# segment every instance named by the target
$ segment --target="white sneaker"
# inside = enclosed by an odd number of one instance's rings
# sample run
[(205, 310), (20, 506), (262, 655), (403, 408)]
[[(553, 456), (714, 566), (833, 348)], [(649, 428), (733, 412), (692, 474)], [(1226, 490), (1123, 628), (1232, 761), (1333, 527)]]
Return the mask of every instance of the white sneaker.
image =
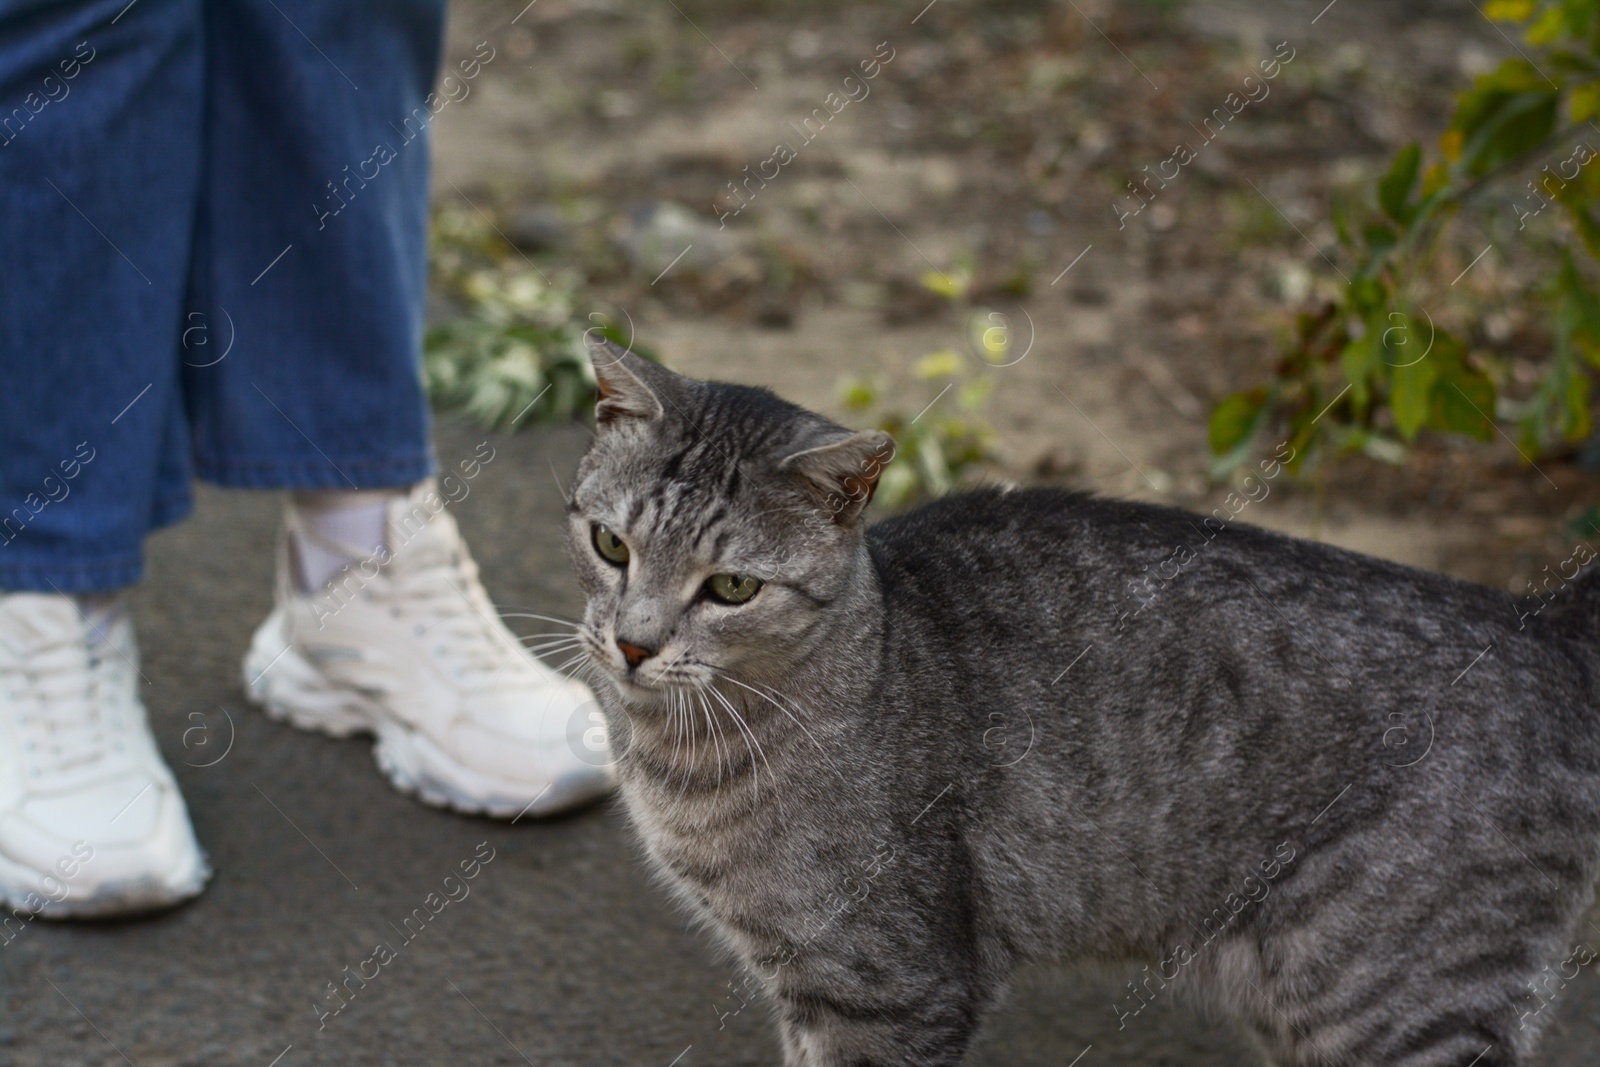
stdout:
[(276, 607), (256, 633), (244, 662), (245, 691), (274, 717), (339, 737), (364, 731), (376, 735), (375, 761), (397, 787), (431, 804), (501, 817), (553, 813), (597, 799), (616, 786), (611, 760), (595, 724), (601, 720), (591, 692), (581, 684), (558, 674), (526, 650), (502, 622), (482, 587), (475, 565), (432, 483), (424, 483), (387, 506), (387, 551), (374, 556), (348, 546), (329, 545), (360, 562), (345, 569), (314, 594), (300, 594), (291, 574), (290, 537), (318, 539), (300, 526), (291, 506), (279, 544)]
[(130, 621), (117, 607), (98, 625), (85, 620), (75, 601), (63, 595), (0, 594), (0, 901), (16, 912), (53, 918), (125, 915), (167, 907), (199, 894), (211, 872), (195, 838), (182, 796), (152, 737), (138, 692), (137, 652)]

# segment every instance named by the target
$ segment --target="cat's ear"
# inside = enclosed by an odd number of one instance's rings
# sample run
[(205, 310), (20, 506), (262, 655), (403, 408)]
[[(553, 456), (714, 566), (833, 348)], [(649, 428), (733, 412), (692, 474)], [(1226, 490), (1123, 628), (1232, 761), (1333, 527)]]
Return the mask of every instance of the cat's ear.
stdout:
[(597, 423), (601, 425), (620, 419), (654, 420), (664, 416), (663, 396), (670, 383), (667, 377), (672, 373), (605, 338), (590, 334), (586, 340), (599, 391), (595, 412)]
[(880, 430), (864, 430), (789, 455), (780, 462), (780, 468), (802, 477), (814, 495), (818, 496), (838, 524), (847, 526), (854, 523), (874, 495), (882, 471), (895, 456), (895, 442), (890, 435)]

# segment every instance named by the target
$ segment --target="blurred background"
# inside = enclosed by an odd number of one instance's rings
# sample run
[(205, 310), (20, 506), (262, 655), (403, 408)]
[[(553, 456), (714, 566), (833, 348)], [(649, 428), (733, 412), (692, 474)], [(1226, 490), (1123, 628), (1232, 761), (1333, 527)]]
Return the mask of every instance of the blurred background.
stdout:
[[(902, 444), (874, 507), (880, 514), (963, 484), (998, 481), (1077, 487), (1233, 517), (1526, 593), (1596, 534), (1597, 476), (1588, 391), (1600, 354), (1595, 278), (1600, 0), (1188, 0), (952, 0), (792, 4), (752, 0), (455, 0), (434, 131), (434, 233), (427, 366), (446, 466), (489, 442), (495, 456), (455, 511), (502, 609), (573, 615), (582, 607), (560, 546), (562, 488), (584, 446), (591, 393), (580, 338), (597, 327), (686, 374), (763, 385), (851, 426), (885, 426)], [(364, 744), (311, 737), (266, 720), (241, 698), (237, 658), (269, 602), (278, 499), (202, 487), (195, 519), (151, 539), (150, 578), (132, 596), (146, 646), (147, 704), (219, 874), (196, 903), (143, 922), (28, 926), (0, 947), (0, 1065), (434, 1065), (445, 1063), (667, 1067), (779, 1062), (763, 1006), (738, 999), (735, 969), (665, 900), (615, 803), (550, 822), (491, 823), (424, 808), (386, 788)], [(1239, 1032), (1166, 994), (1130, 1016), (1135, 972), (1028, 971), (973, 1053), (975, 1065), (1228, 1065), (1259, 1062)], [(1586, 969), (1555, 995), (1541, 1065), (1588, 1065), (1600, 1059), (1600, 983)], [(482, 842), (495, 851), (466, 900), (450, 905), (369, 984), (347, 977)]]
[(436, 120), (436, 297), (430, 367), (439, 401), (503, 421), (554, 382), (523, 422), (581, 406), (581, 390), (562, 391), (573, 332), (603, 321), (682, 372), (762, 385), (853, 425), (881, 424), (903, 440), (881, 503), (892, 507), (967, 480), (1070, 485), (1212, 511), (1259, 459), (1287, 444), (1297, 459), (1245, 519), (1520, 592), (1593, 531), (1595, 449), (1589, 446), (1588, 385), (1598, 348), (1583, 221), (1594, 186), (1593, 74), (1571, 74), (1562, 57), (1592, 60), (1595, 3), (1239, 3), (1172, 0), (788, 5), (758, 0), (460, 2), (451, 21), (452, 57), (490, 41), (497, 56)]

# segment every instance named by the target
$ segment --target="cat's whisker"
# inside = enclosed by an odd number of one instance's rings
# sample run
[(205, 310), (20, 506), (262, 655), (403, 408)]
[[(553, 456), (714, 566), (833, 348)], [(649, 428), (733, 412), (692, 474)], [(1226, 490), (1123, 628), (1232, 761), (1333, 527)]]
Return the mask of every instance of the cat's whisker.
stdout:
[[(683, 768), (679, 761), (679, 755), (683, 741), (683, 720), (676, 701), (669, 701), (669, 726), (671, 730), (673, 739), (672, 756), (672, 767)], [(687, 781), (687, 769), (681, 769), (680, 774)]]
[(587, 651), (572, 645), (563, 645), (561, 646), (525, 646), (525, 650), (543, 663), (547, 664), (556, 657), (571, 654), (579, 654), (587, 656)]
[(709, 704), (703, 704), (702, 708), (708, 725), (708, 731), (711, 737), (717, 764), (716, 787), (719, 791), (722, 778), (722, 748), (720, 734)]
[(575, 654), (552, 669), (557, 673), (570, 678), (587, 663), (592, 662), (590, 655), (586, 649)]
[(601, 671), (598, 665), (591, 658), (584, 662), (580, 662), (572, 671), (571, 677), (583, 680), (592, 690), (606, 683), (607, 679)]
[(588, 648), (581, 648), (575, 652), (558, 667), (557, 670), (564, 670), (568, 665), (580, 662), (591, 658)]
[(849, 786), (849, 780), (834, 761), (832, 756), (820, 743), (803, 722), (786, 707), (771, 696), (754, 687), (743, 682), (723, 670), (716, 672), (718, 678), (739, 686), (760, 697), (777, 708), (800, 729), (817, 749), (843, 783)]
[(577, 645), (581, 643), (581, 639), (575, 636), (559, 636), (555, 635), (545, 636), (532, 635), (518, 640), (525, 647), (539, 647), (560, 644)]
[(575, 645), (522, 645), (524, 649), (542, 662), (548, 662), (556, 656), (560, 656), (577, 651), (587, 657), (587, 649), (579, 648)]
[(588, 630), (580, 629), (576, 636), (578, 642), (577, 647), (581, 650), (579, 655), (564, 662), (570, 664), (575, 659), (583, 660), (567, 676), (574, 677), (581, 671), (594, 671), (591, 689), (610, 680), (597, 661), (600, 657), (596, 653), (596, 641)]
[[(708, 693), (725, 707), (741, 733), (751, 757), (751, 770), (755, 803), (759, 804), (759, 776), (756, 764), (758, 756), (761, 762), (768, 766), (769, 775), (775, 783), (776, 776), (756, 735), (726, 696), (710, 686), (700, 688), (702, 694)], [(779, 796), (781, 806), (781, 792)]]
[(726, 743), (727, 770), (730, 781), (734, 779), (735, 765), (735, 755), (732, 745), (732, 739), (726, 734), (726, 729), (722, 724), (722, 718), (718, 713), (718, 708), (708, 703), (707, 705), (712, 714), (713, 723), (718, 733)]
[[(701, 701), (701, 709), (706, 717), (706, 724), (712, 746), (712, 751), (717, 759), (717, 789), (722, 789), (723, 737), (722, 729), (717, 724), (717, 711), (706, 701)], [(733, 750), (728, 748), (728, 773), (733, 774)]]
[[(701, 713), (706, 719), (708, 723), (713, 723), (712, 728), (709, 732), (713, 734), (713, 743), (716, 744), (713, 710), (705, 700), (702, 695), (685, 690), (686, 703), (692, 695)], [(718, 761), (717, 787), (720, 791), (721, 775), (721, 754), (720, 745), (716, 745), (715, 750)]]
[[(696, 689), (694, 693), (702, 708), (712, 717), (712, 721), (716, 722), (716, 709), (709, 704), (703, 691)], [(734, 759), (730, 741), (728, 747), (728, 761), (729, 773), (731, 779), (734, 769)], [(752, 764), (754, 759), (752, 754)]]
[(586, 651), (573, 644), (551, 644), (523, 645), (523, 649), (541, 661), (546, 662), (559, 655), (564, 655), (576, 651), (581, 651), (587, 656)]
[(514, 611), (496, 611), (497, 616), (502, 619), (510, 619), (517, 618), (538, 620), (553, 623), (574, 629), (578, 629), (582, 626), (581, 622), (569, 619), (528, 612)]
[(567, 631), (535, 631), (531, 632), (514, 634), (518, 639), (524, 641), (535, 639), (552, 639), (557, 638), (578, 639), (578, 633)]
[(696, 748), (697, 735), (694, 728), (693, 713), (684, 694), (674, 692), (675, 703), (678, 708), (684, 725), (687, 742), (687, 758), (684, 766), (679, 794), (680, 801), (685, 794), (693, 772), (698, 769), (698, 754)]

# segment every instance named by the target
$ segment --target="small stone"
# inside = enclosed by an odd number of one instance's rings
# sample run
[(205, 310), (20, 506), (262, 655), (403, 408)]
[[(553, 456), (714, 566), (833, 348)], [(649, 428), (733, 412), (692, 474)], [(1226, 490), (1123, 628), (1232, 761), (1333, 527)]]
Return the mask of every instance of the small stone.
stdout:
[(514, 245), (523, 251), (538, 252), (565, 248), (570, 242), (570, 230), (560, 213), (552, 204), (536, 204), (517, 208), (505, 222), (505, 234)]

